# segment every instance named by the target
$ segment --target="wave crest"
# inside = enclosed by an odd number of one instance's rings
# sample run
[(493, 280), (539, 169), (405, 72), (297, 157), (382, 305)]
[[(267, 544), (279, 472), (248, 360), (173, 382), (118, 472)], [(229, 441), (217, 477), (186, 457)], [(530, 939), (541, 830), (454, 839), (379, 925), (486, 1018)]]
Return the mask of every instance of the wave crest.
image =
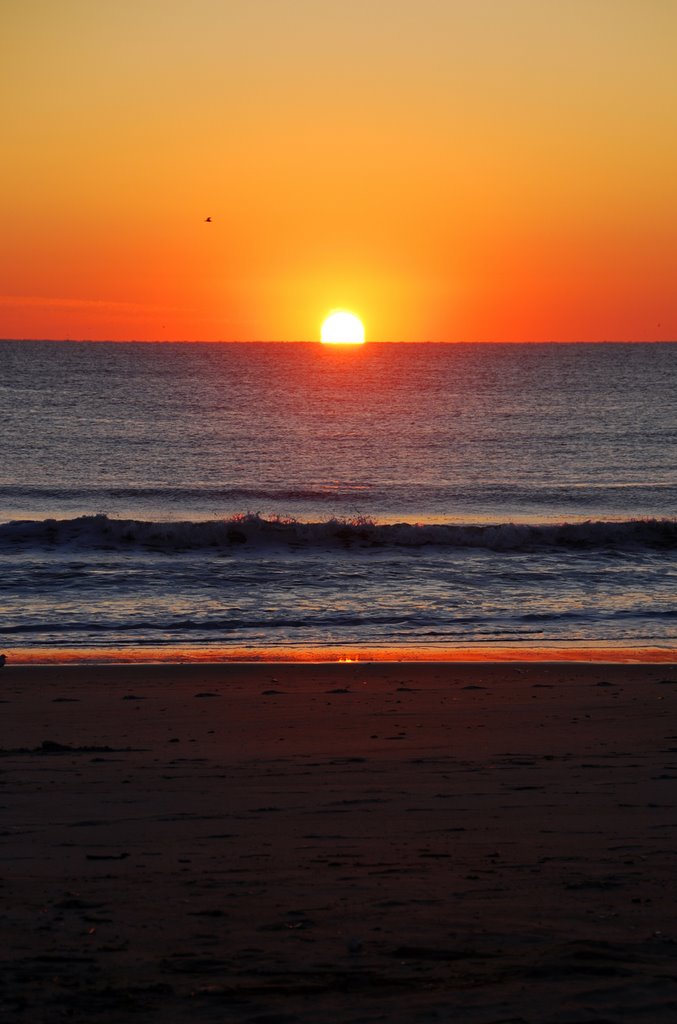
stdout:
[(552, 524), (516, 524), (511, 522), (483, 525), (397, 523), (381, 524), (367, 518), (306, 523), (291, 519), (276, 518), (268, 519), (252, 514), (211, 521), (156, 522), (113, 518), (99, 514), (61, 520), (14, 521), (0, 525), (0, 549), (33, 548), (124, 551), (132, 549), (170, 553), (215, 549), (255, 551), (271, 547), (297, 549), (328, 548), (369, 550), (395, 548), (475, 548), (495, 551), (576, 550), (621, 550), (641, 548), (667, 550), (677, 547), (677, 520), (653, 519)]

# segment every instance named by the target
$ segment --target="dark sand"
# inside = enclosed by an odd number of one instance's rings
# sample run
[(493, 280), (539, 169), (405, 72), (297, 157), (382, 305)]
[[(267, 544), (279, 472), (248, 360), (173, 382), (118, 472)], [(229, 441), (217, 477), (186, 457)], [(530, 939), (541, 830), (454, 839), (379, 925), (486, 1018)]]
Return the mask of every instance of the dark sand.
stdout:
[(659, 1024), (677, 1021), (677, 858), (677, 670), (671, 665), (533, 664), (389, 664), (7, 667), (0, 675), (0, 1020), (13, 1022), (235, 1022), (269, 1024), (393, 1021), (468, 1024)]

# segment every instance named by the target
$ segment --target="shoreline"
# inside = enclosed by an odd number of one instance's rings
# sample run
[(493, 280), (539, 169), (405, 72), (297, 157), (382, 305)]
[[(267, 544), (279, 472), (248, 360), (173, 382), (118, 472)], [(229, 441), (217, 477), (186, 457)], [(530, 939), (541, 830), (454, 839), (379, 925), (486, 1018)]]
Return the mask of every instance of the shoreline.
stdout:
[(582, 644), (573, 641), (569, 643), (520, 646), (498, 644), (494, 645), (422, 647), (408, 646), (370, 646), (348, 645), (296, 647), (184, 647), (176, 645), (170, 647), (52, 648), (4, 648), (8, 665), (19, 666), (42, 665), (86, 665), (183, 664), (188, 665), (273, 664), (390, 663), (410, 664), (503, 663), (589, 663), (624, 664), (677, 664), (677, 646), (612, 645), (605, 642)]

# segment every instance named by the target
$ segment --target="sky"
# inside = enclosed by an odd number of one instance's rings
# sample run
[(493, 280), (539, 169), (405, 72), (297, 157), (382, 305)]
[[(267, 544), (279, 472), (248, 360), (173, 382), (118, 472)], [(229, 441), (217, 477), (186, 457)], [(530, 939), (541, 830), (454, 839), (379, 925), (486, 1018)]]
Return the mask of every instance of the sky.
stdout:
[(95, 0), (3, 0), (0, 10), (0, 91), (3, 112), (0, 213), (0, 337), (113, 340), (316, 340), (324, 317), (334, 308), (349, 309), (363, 318), (368, 341), (551, 341), (672, 340), (677, 338), (677, 60), (677, 4), (672, 0)]

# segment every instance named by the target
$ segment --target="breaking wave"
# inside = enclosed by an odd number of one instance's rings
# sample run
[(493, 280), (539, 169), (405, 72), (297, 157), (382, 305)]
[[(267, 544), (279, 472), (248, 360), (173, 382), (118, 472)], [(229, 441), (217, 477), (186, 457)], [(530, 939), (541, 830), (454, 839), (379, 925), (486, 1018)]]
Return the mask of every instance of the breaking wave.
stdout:
[(0, 550), (43, 548), (49, 549), (126, 551), (132, 549), (169, 553), (216, 549), (255, 553), (266, 548), (363, 550), (431, 547), (445, 549), (472, 548), (506, 552), (524, 552), (544, 550), (601, 550), (620, 551), (638, 549), (669, 550), (677, 547), (677, 520), (652, 519), (551, 524), (531, 524), (499, 523), (494, 525), (422, 524), (409, 523), (381, 524), (366, 518), (306, 523), (291, 519), (268, 519), (252, 514), (211, 521), (158, 522), (111, 518), (99, 514), (68, 519), (24, 520), (0, 524)]

